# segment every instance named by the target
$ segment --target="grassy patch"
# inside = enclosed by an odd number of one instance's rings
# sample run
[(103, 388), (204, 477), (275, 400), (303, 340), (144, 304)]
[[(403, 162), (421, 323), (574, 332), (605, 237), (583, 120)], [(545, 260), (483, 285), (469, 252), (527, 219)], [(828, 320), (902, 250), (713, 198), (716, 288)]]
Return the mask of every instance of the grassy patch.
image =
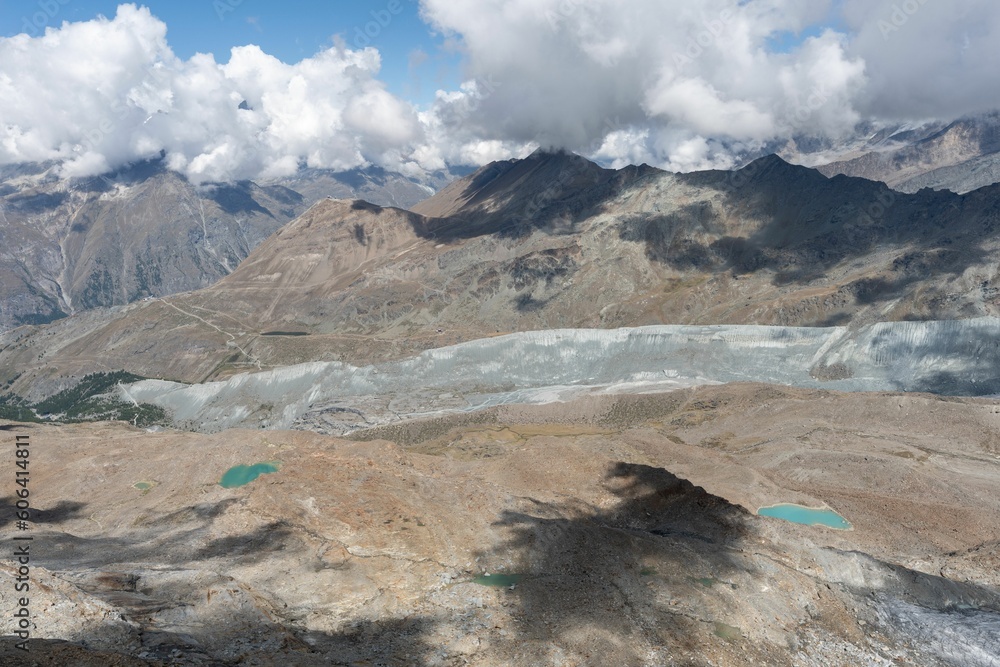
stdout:
[[(69, 423), (91, 421), (128, 421), (139, 427), (170, 424), (170, 420), (165, 410), (153, 404), (125, 402), (108, 393), (120, 383), (130, 383), (147, 379), (124, 371), (107, 372), (87, 375), (73, 387), (66, 389), (31, 406), (24, 406), (33, 415), (41, 415), (49, 420)], [(31, 421), (39, 421), (37, 416)]]
[(7, 393), (0, 395), (0, 419), (21, 422), (40, 422), (41, 420), (21, 398), (11, 393)]
[(123, 371), (116, 371), (109, 373), (96, 373), (85, 376), (82, 380), (73, 387), (64, 390), (38, 403), (34, 407), (41, 414), (57, 414), (66, 413), (89, 398), (105, 393), (118, 384), (135, 382), (146, 378)]
[(714, 634), (724, 640), (731, 643), (736, 642), (743, 639), (742, 631), (737, 627), (731, 626), (721, 622), (716, 622), (715, 625)]

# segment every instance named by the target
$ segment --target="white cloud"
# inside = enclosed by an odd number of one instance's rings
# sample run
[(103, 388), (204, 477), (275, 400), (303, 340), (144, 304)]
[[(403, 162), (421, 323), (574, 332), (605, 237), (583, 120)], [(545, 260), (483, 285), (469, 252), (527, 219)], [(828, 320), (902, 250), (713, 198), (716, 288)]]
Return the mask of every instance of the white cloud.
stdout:
[[(197, 181), (238, 179), (293, 172), (302, 161), (310, 166), (347, 169), (378, 161), (399, 169), (406, 161), (407, 146), (420, 140), (421, 129), (412, 106), (390, 95), (376, 77), (380, 66), (379, 53), (373, 49), (353, 51), (337, 46), (290, 66), (252, 46), (234, 48), (228, 63), (220, 64), (210, 55), (199, 54), (184, 62), (176, 57), (166, 42), (166, 26), (146, 9), (122, 4), (114, 18), (64, 24), (35, 39), (24, 35), (0, 40), (0, 162), (60, 160), (66, 175), (91, 175), (132, 161), (167, 154), (168, 164)], [(238, 108), (245, 99), (250, 109)]]
[(857, 34), (851, 44), (851, 52), (867, 62), (870, 84), (860, 101), (860, 110), (865, 114), (896, 119), (948, 118), (1000, 108), (1000, 5), (994, 0), (953, 0), (945, 3), (927, 0), (845, 0), (844, 13), (849, 26)]
[[(831, 2), (705, 0), (698, 3), (676, 0), (422, 0), (424, 17), (441, 31), (461, 37), (471, 77), (498, 81), (496, 91), (465, 112), (464, 125), (474, 128), (478, 138), (557, 145), (618, 162), (643, 157), (658, 165), (687, 168), (733, 162), (726, 145), (755, 146), (803, 132), (834, 136), (850, 131), (858, 118), (855, 102), (867, 79), (863, 60), (849, 54), (846, 37), (830, 31), (804, 41), (789, 53), (775, 53), (767, 40), (786, 31), (796, 32), (826, 17)], [(468, 100), (441, 97), (439, 106), (461, 108)]]
[[(421, 0), (426, 20), (461, 43), (467, 56), (469, 76), (502, 82), (495, 92), (464, 113), (463, 124), (481, 139), (550, 143), (593, 155), (614, 164), (642, 159), (671, 169), (732, 165), (735, 151), (755, 149), (800, 136), (836, 139), (852, 134), (860, 121), (897, 122), (932, 119), (947, 120), (1000, 107), (1000, 5), (993, 0), (956, 0), (946, 3), (929, 0), (702, 0)], [(467, 105), (464, 99), (439, 98), (440, 107)], [(813, 36), (803, 40), (793, 36), (808, 28)]]
[(675, 120), (696, 133), (714, 136), (729, 136), (742, 139), (767, 138), (775, 134), (775, 122), (772, 114), (761, 110), (752, 102), (742, 99), (728, 99), (708, 82), (700, 78), (676, 78), (661, 82), (648, 92), (645, 107), (652, 117), (662, 116), (669, 120)]
[[(373, 163), (409, 174), (524, 155), (537, 145), (570, 148), (615, 166), (643, 162), (678, 170), (733, 166), (739, 154), (799, 136), (837, 138), (850, 134), (860, 120), (948, 119), (1000, 105), (1000, 5), (990, 0), (874, 0), (463, 0), (420, 0), (422, 17), (464, 54), (468, 81), (457, 90), (440, 90), (431, 106), (420, 111), (388, 92), (378, 77), (381, 56), (375, 48), (349, 50), (342, 43), (295, 64), (283, 63), (254, 45), (234, 48), (226, 64), (207, 54), (179, 60), (168, 46), (165, 25), (143, 8), (122, 4), (114, 18), (64, 24), (40, 37), (0, 38), (0, 163), (59, 159), (67, 175), (91, 174), (165, 152), (168, 164), (197, 181), (276, 176), (293, 172), (301, 164), (345, 170)], [(808, 28), (812, 38), (787, 40), (784, 49), (773, 44)]]

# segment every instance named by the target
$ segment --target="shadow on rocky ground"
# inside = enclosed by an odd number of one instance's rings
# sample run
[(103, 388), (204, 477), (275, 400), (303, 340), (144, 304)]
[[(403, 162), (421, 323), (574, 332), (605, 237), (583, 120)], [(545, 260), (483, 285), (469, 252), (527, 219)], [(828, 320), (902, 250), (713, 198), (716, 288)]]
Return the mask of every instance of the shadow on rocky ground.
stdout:
[(512, 537), (480, 556), (487, 563), (513, 559), (512, 570), (522, 577), (508, 592), (517, 609), (519, 633), (511, 639), (509, 651), (527, 665), (531, 657), (516, 648), (557, 644), (572, 646), (600, 664), (634, 665), (645, 664), (640, 647), (684, 643), (686, 635), (705, 629), (706, 620), (700, 612), (674, 607), (653, 579), (697, 572), (710, 580), (723, 580), (740, 565), (730, 557), (746, 537), (748, 512), (660, 468), (619, 462), (608, 470), (603, 485), (617, 501), (605, 510), (572, 502), (555, 504), (524, 499), (525, 511), (506, 511), (497, 524), (508, 528)]
[[(58, 524), (81, 517), (86, 504), (81, 502), (64, 500), (59, 502), (54, 506), (48, 509), (30, 509), (30, 521), (39, 526), (49, 526)], [(19, 499), (12, 495), (0, 499), (0, 527), (6, 528), (17, 520), (17, 503)]]
[[(799, 540), (794, 529), (771, 531), (747, 511), (660, 467), (611, 459), (609, 463), (578, 462), (583, 468), (563, 468), (556, 455), (542, 478), (514, 482), (532, 471), (511, 471), (491, 508), (442, 510), (440, 518), (451, 526), (463, 520), (477, 525), (461, 543), (447, 530), (448, 545), (389, 538), (374, 549), (347, 543), (343, 560), (325, 558), (312, 529), (292, 514), (250, 511), (247, 495), (136, 515), (135, 528), (112, 537), (83, 537), (53, 530), (45, 533), (44, 582), (63, 609), (59, 636), (75, 642), (33, 641), (28, 655), (15, 649), (13, 638), (0, 638), (0, 666), (108, 665), (126, 667), (145, 665), (317, 665), (615, 665), (864, 664), (867, 657), (889, 655), (888, 649), (939, 656), (922, 664), (994, 664), (997, 592), (885, 563), (859, 551), (840, 551)], [(685, 395), (624, 399), (600, 421), (638, 423), (652, 415), (673, 415), (685, 402)], [(356, 510), (377, 509), (392, 490), (380, 484), (358, 494)], [(64, 504), (46, 511), (51, 522), (83, 518), (91, 508)], [(450, 491), (436, 497), (436, 502), (463, 504), (470, 498)], [(712, 411), (727, 405), (723, 396), (696, 404)], [(387, 534), (380, 515), (370, 525), (380, 541)], [(274, 485), (275, 499), (300, 491)], [(269, 495), (256, 509), (274, 506)]]
[[(402, 618), (358, 621), (351, 629), (339, 634), (309, 633), (300, 638), (288, 632), (271, 646), (250, 646), (227, 657), (212, 656), (201, 647), (193, 646), (190, 639), (182, 634), (155, 632), (144, 638), (142, 649), (131, 655), (88, 648), (88, 638), (83, 637), (74, 642), (44, 639), (28, 640), (27, 651), (16, 648), (17, 638), (0, 637), (0, 663), (5, 667), (227, 667), (235, 665), (245, 665), (293, 667), (312, 667), (370, 665), (386, 665), (416, 667), (445, 664), (440, 659), (443, 652), (426, 638), (432, 631), (436, 621), (419, 617)], [(246, 626), (246, 640), (261, 639), (266, 632), (273, 636), (274, 628), (251, 625)]]
[[(496, 589), (509, 619), (499, 634), (491, 628), (472, 631), (489, 653), (513, 664), (532, 664), (557, 650), (592, 656), (594, 664), (645, 665), (639, 647), (683, 641), (688, 634), (705, 630), (706, 619), (696, 610), (673, 609), (658, 587), (647, 584), (657, 573), (696, 572), (723, 580), (736, 565), (729, 556), (747, 533), (747, 512), (660, 468), (617, 462), (608, 469), (600, 482), (608, 496), (606, 508), (573, 501), (554, 503), (521, 498), (517, 510), (504, 511), (495, 524), (506, 529), (509, 538), (480, 553), (482, 563), (522, 576), (512, 588)], [(144, 628), (139, 637), (121, 640), (128, 657), (92, 652), (84, 647), (109, 645), (103, 629), (95, 625), (92, 636), (73, 637), (78, 644), (34, 641), (30, 660), (12, 648), (12, 639), (0, 641), (0, 658), (3, 665), (219, 665), (242, 664), (325, 665), (441, 665), (454, 658), (441, 644), (442, 631), (452, 637), (457, 617), (420, 614), (402, 618), (360, 619), (338, 634), (296, 630), (296, 622), (282, 616), (280, 601), (247, 602), (255, 597), (235, 582), (211, 586), (233, 589), (213, 634), (217, 644), (211, 647), (176, 629), (185, 623), (177, 620), (172, 628), (156, 627), (164, 618), (183, 617), (186, 606), (170, 599), (186, 599), (194, 579), (143, 592), (139, 576), (112, 579), (84, 569), (114, 570), (114, 563), (151, 562), (180, 569), (205, 568), (206, 561), (236, 564), (263, 563), (277, 551), (305, 549), (291, 524), (277, 520), (232, 537), (210, 539), (212, 527), (232, 501), (190, 507), (156, 518), (150, 525), (160, 531), (175, 526), (162, 540), (146, 540), (146, 530), (129, 539), (85, 539), (66, 534), (50, 534), (47, 548), (63, 579), (121, 610), (124, 616)], [(469, 609), (450, 612), (474, 617), (482, 610), (470, 602)]]

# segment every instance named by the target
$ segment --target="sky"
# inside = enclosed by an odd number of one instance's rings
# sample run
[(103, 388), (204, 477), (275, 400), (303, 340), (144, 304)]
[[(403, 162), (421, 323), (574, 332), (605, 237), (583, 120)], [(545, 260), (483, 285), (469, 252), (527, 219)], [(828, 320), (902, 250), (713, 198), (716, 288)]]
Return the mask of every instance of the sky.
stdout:
[[(391, 92), (421, 103), (430, 102), (439, 87), (457, 87), (460, 82), (460, 59), (457, 53), (444, 48), (444, 40), (429, 29), (419, 16), (419, 3), (414, 0), (399, 0), (390, 11), (389, 2), (334, 2), (315, 0), (222, 0), (154, 0), (140, 3), (168, 25), (167, 38), (173, 52), (184, 60), (198, 52), (214, 54), (219, 62), (227, 61), (232, 47), (253, 44), (286, 63), (296, 63), (334, 45), (334, 35), (339, 35), (351, 48), (376, 47), (382, 55), (381, 77)], [(100, 15), (113, 18), (120, 2), (113, 0), (20, 0), (0, 2), (0, 37), (10, 37), (16, 34), (42, 35), (47, 27), (58, 28), (64, 21), (77, 22), (90, 20)]]
[(889, 124), (947, 120), (1000, 108), (1000, 4), (992, 0), (541, 0), (386, 0), (329, 2), (244, 0), (157, 0), (129, 5), (100, 0), (0, 0), (0, 164), (53, 159), (65, 176), (89, 176), (159, 155), (194, 182), (278, 178), (303, 166), (343, 169), (376, 165), (416, 177), (453, 165), (477, 165), (527, 154), (539, 146), (573, 150), (612, 167), (644, 162), (676, 171), (731, 167), (747, 154), (803, 136), (836, 143), (854, 135), (861, 123)]

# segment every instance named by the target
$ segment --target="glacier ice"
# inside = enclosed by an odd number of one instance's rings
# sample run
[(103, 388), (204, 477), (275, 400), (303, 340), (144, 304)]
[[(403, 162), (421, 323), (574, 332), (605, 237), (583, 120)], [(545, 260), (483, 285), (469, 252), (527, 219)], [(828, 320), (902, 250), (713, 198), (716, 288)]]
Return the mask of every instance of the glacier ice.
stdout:
[(338, 362), (312, 362), (193, 386), (150, 380), (129, 385), (129, 393), (137, 400), (165, 407), (180, 427), (209, 432), (234, 427), (265, 428), (306, 428), (335, 433), (413, 416), (474, 409), (500, 404), (562, 401), (584, 392), (623, 393), (666, 390), (709, 383), (761, 382), (847, 391), (920, 391), (954, 395), (1000, 394), (1000, 318), (982, 318), (974, 320), (878, 323), (854, 330), (845, 327), (811, 328), (734, 325), (700, 326), (652, 326), (611, 330), (572, 329), (523, 332), (434, 349), (408, 359), (360, 367)]

